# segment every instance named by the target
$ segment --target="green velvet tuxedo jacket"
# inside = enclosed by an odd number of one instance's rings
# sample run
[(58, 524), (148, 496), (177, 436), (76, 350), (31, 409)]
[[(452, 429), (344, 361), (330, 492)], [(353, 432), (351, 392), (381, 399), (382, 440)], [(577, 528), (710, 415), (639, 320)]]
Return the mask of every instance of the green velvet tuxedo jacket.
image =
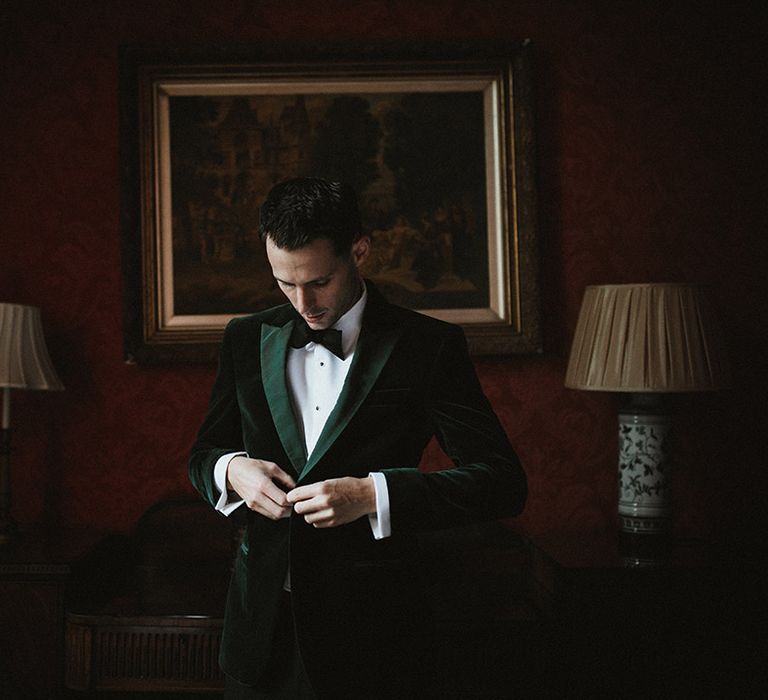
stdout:
[[(392, 537), (375, 541), (366, 517), (341, 527), (315, 530), (299, 516), (274, 521), (248, 510), (245, 536), (236, 557), (228, 599), (220, 661), (225, 672), (246, 684), (256, 684), (265, 672), (285, 575), (290, 570), (296, 636), (308, 675), (319, 697), (370, 697), (371, 684), (379, 697), (393, 697), (399, 682), (420, 665), (418, 646), (428, 616), (416, 572), (414, 534), (421, 530), (436, 529), (514, 515), (522, 510), (527, 494), (526, 477), (500, 423), (479, 386), (461, 328), (387, 303), (371, 283), (357, 348), (343, 389), (312, 454), (307, 457), (286, 386), (286, 355), (296, 314), (288, 304), (230, 322), (226, 329), (220, 354), (219, 367), (208, 411), (191, 454), (189, 468), (192, 484), (213, 505), (219, 499), (212, 472), (219, 456), (240, 450), (252, 457), (272, 461), (293, 475), (299, 485), (341, 476), (366, 477), (371, 470), (384, 472), (389, 490)], [(434, 435), (456, 468), (427, 474), (417, 469), (424, 448)]]

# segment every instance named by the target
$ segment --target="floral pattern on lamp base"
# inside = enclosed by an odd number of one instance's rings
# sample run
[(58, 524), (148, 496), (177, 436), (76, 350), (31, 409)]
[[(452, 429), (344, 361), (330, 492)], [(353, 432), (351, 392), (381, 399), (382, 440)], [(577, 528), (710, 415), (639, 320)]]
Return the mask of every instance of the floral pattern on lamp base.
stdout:
[(633, 533), (662, 534), (667, 528), (669, 517), (669, 477), (668, 440), (670, 429), (670, 417), (666, 415), (635, 413), (627, 411), (619, 413), (619, 434), (618, 509), (623, 531)]

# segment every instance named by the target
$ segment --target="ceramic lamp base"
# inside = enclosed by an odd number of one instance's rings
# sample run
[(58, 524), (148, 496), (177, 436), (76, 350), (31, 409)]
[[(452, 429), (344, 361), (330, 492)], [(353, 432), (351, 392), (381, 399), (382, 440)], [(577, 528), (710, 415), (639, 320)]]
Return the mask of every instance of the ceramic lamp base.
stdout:
[(671, 416), (663, 410), (660, 397), (654, 394), (635, 394), (629, 406), (619, 412), (618, 510), (622, 531), (635, 534), (659, 535), (667, 532), (670, 518), (670, 497), (668, 444), (671, 425)]

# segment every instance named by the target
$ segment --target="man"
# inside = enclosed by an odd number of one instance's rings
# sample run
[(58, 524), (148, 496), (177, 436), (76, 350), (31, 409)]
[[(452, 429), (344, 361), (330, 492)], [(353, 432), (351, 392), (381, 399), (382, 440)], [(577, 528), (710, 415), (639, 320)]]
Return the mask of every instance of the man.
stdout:
[[(355, 194), (342, 184), (307, 178), (276, 184), (262, 207), (260, 229), (274, 277), (290, 303), (231, 322), (226, 329), (210, 405), (190, 458), (190, 480), (207, 500), (226, 515), (244, 504), (247, 508), (247, 528), (235, 561), (220, 656), (229, 696), (259, 698), (423, 698), (429, 613), (416, 572), (414, 536), (416, 532), (518, 514), (526, 501), (526, 479), (515, 454), (479, 385), (460, 328), (389, 304), (359, 272), (370, 251), (370, 240), (362, 234)], [(421, 453), (434, 434), (457, 468), (431, 474), (417, 471)]]

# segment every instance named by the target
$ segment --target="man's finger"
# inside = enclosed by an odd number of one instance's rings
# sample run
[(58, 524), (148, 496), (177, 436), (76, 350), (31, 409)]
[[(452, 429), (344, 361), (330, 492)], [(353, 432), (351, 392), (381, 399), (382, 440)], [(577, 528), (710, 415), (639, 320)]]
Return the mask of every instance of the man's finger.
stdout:
[(269, 475), (272, 479), (279, 482), (289, 489), (293, 489), (295, 486), (295, 482), (293, 478), (286, 472), (276, 465), (274, 465), (274, 469)]
[(286, 495), (288, 502), (293, 504), (313, 498), (321, 492), (321, 482), (297, 487), (287, 493)]
[(262, 494), (260, 498), (249, 501), (247, 503), (248, 508), (273, 520), (284, 518), (289, 516), (291, 511), (291, 507), (285, 507), (281, 506)]
[(309, 499), (296, 501), (293, 505), (295, 511), (300, 514), (306, 514), (315, 511), (324, 506), (319, 503), (316, 498), (307, 498)]
[(317, 527), (327, 527), (332, 524), (335, 514), (332, 509), (324, 509), (314, 512), (307, 513), (304, 518), (307, 523)]
[(271, 481), (267, 481), (263, 488), (264, 495), (280, 507), (287, 507), (291, 505), (286, 496), (286, 493), (281, 488)]

